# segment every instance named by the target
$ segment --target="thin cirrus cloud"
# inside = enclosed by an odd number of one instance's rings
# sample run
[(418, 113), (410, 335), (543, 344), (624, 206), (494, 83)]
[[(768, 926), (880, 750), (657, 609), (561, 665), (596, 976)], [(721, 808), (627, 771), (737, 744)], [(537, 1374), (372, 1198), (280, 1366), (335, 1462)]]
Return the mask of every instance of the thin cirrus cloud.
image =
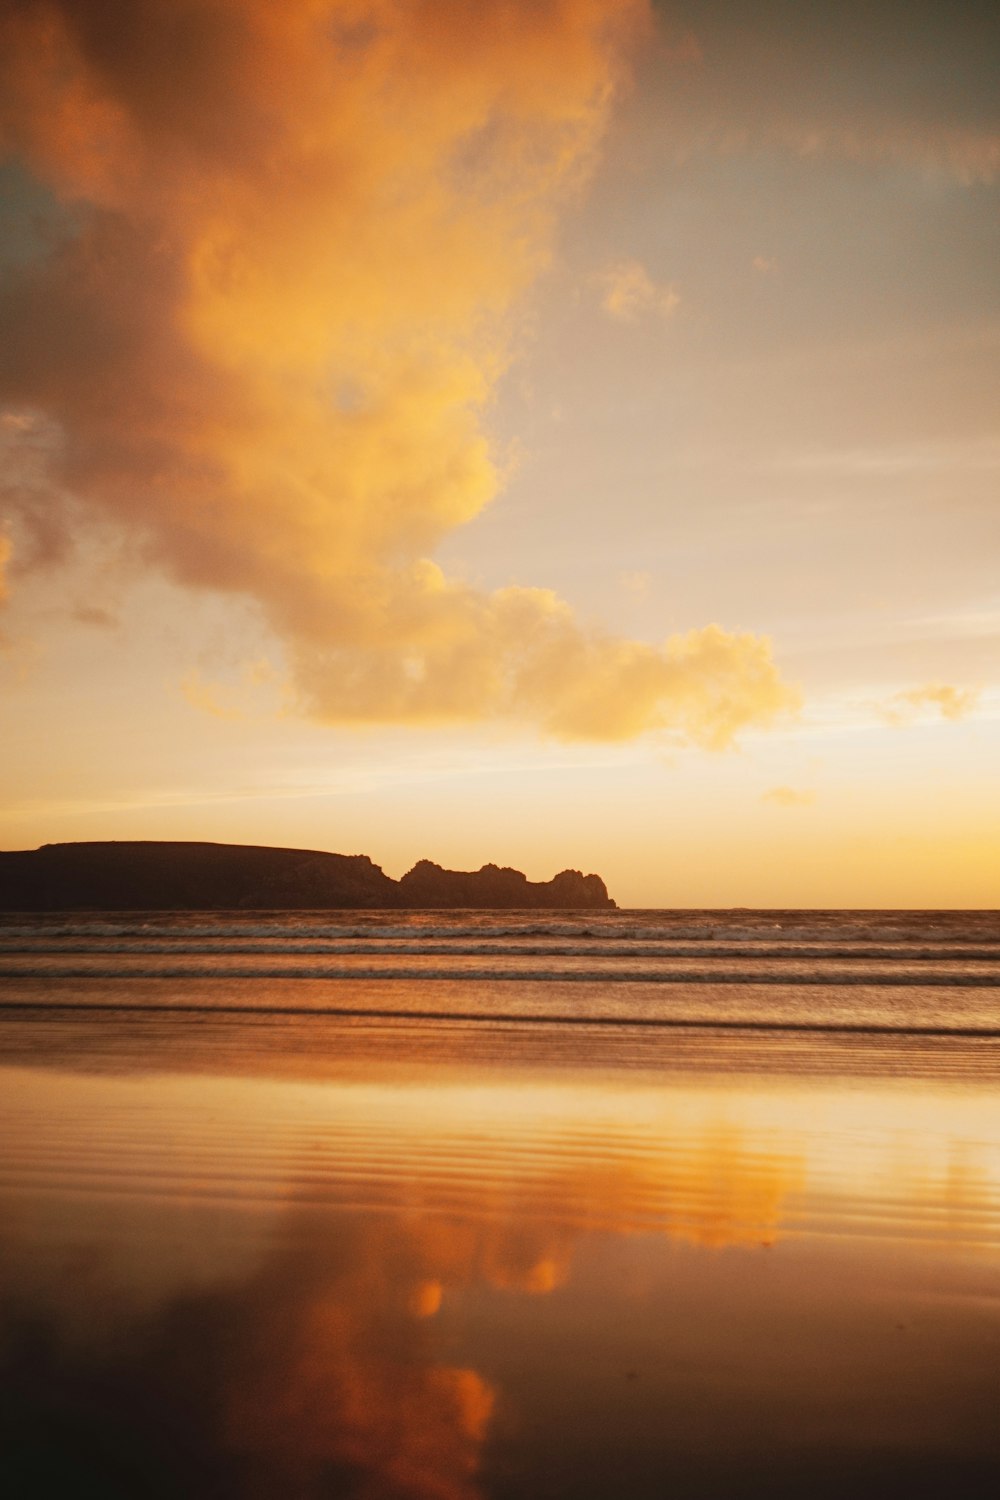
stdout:
[[(820, 0), (799, 7), (773, 0), (688, 0), (682, 11), (670, 0), (662, 0), (663, 25), (668, 34), (695, 39), (683, 52), (684, 69), (662, 101), (661, 120), (678, 155), (710, 148), (727, 153), (778, 149), (809, 159), (843, 158), (870, 163), (883, 162), (951, 176), (964, 183), (993, 182), (1000, 171), (1000, 119), (994, 74), (1000, 27), (997, 7), (978, 0), (956, 0), (948, 6), (913, 5), (912, 0)], [(672, 55), (662, 54), (665, 65), (673, 65)]]
[[(430, 557), (442, 537), (475, 517), (500, 489), (482, 417), (507, 360), (515, 300), (545, 265), (558, 206), (586, 180), (631, 45), (653, 22), (647, 0), (518, 0), (501, 8), (454, 0), (319, 0), (310, 6), (276, 6), (264, 0), (24, 0), (0, 21), (0, 142), (67, 208), (73, 231), (13, 273), (0, 291), (0, 401), (7, 407), (5, 508), (18, 571), (65, 556), (71, 522), (66, 497), (96, 524), (110, 520), (132, 538), (132, 555), (187, 585), (251, 598), (284, 644), (296, 708), (323, 721), (425, 721), (510, 716), (564, 737), (620, 739), (662, 726), (704, 746), (724, 746), (745, 725), (767, 725), (798, 702), (775, 668), (767, 640), (710, 626), (653, 646), (588, 628), (550, 591), (513, 586), (489, 594), (446, 576)], [(622, 313), (668, 294), (638, 279), (616, 293)]]

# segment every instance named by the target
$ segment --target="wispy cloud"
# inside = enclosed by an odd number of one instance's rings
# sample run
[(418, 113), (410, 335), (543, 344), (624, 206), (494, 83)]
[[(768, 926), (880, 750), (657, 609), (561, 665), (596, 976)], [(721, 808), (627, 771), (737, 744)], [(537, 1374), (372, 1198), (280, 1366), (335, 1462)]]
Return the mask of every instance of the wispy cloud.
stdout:
[(788, 120), (761, 132), (765, 140), (784, 146), (803, 158), (839, 157), (864, 163), (899, 163), (926, 171), (948, 174), (967, 186), (993, 182), (1000, 171), (1000, 133), (994, 129), (947, 125), (910, 119), (882, 120), (875, 118), (857, 124), (819, 119), (814, 124)]
[(600, 274), (597, 280), (602, 290), (601, 306), (611, 317), (624, 321), (637, 321), (640, 317), (648, 315), (669, 318), (680, 304), (680, 296), (673, 285), (654, 281), (641, 263), (632, 259), (616, 263)]
[(243, 663), (227, 680), (208, 680), (199, 669), (191, 670), (178, 684), (180, 693), (190, 706), (213, 717), (230, 722), (244, 722), (272, 718), (286, 708), (284, 688), (280, 673), (267, 658)]
[(688, 0), (684, 20), (694, 34), (700, 65), (687, 71), (683, 88), (664, 89), (663, 109), (669, 117), (671, 139), (679, 155), (709, 149), (724, 153), (777, 149), (816, 161), (839, 158), (875, 165), (886, 163), (971, 184), (994, 181), (1000, 173), (1000, 129), (994, 63), (1000, 34), (995, 7), (979, 4), (922, 7), (917, 15), (905, 0), (819, 0), (805, 7), (732, 0), (725, 5)]
[(761, 795), (761, 801), (785, 808), (793, 808), (809, 806), (816, 801), (816, 792), (811, 789), (799, 789), (784, 785), (765, 790)]
[(114, 629), (120, 625), (120, 619), (115, 613), (101, 606), (83, 602), (74, 606), (71, 612), (73, 619), (80, 623), (104, 629)]
[(977, 706), (980, 696), (980, 689), (962, 689), (946, 684), (930, 684), (897, 693), (878, 708), (883, 720), (892, 725), (901, 726), (911, 723), (928, 712), (936, 713), (946, 720), (957, 721), (967, 717)]
[(911, 634), (921, 638), (928, 636), (961, 640), (1000, 637), (1000, 605), (988, 601), (980, 608), (971, 607), (949, 613), (916, 617), (906, 623)]
[(633, 570), (620, 573), (619, 581), (623, 589), (628, 593), (638, 598), (644, 598), (648, 595), (651, 583), (651, 574), (646, 570)]
[(784, 452), (775, 459), (775, 466), (786, 471), (865, 477), (892, 476), (898, 474), (963, 470), (978, 473), (991, 473), (1000, 468), (1000, 440), (991, 437), (957, 442), (912, 443), (838, 449), (810, 449)]

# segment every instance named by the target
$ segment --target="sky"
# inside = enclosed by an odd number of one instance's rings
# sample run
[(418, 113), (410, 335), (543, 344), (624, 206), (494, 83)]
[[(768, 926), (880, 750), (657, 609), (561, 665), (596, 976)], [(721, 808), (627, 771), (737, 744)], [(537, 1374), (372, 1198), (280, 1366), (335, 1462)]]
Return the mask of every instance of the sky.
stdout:
[(397, 878), (420, 857), (461, 869), (494, 860), (544, 880), (565, 866), (600, 872), (622, 906), (1000, 906), (1000, 277), (1000, 16), (987, 4), (550, 0), (296, 0), (0, 0), (0, 847), (79, 839), (206, 839), (367, 853)]

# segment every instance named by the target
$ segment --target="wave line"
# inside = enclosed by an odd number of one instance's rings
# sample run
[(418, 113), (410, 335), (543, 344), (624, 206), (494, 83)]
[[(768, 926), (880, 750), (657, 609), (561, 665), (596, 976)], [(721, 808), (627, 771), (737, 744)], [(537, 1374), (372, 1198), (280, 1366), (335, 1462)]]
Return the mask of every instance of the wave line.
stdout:
[(208, 1007), (192, 1004), (67, 1001), (46, 1002), (0, 1001), (0, 1011), (131, 1013), (268, 1016), (282, 1016), (423, 1022), (510, 1024), (536, 1026), (599, 1027), (806, 1033), (989, 1039), (1000, 1039), (1000, 1028), (939, 1025), (894, 1026), (886, 1023), (739, 1019), (731, 1018), (590, 1015), (543, 1015), (521, 1012), (451, 1012), (428, 1010), (399, 1010), (383, 1007), (332, 1007), (251, 1006), (226, 1003)]

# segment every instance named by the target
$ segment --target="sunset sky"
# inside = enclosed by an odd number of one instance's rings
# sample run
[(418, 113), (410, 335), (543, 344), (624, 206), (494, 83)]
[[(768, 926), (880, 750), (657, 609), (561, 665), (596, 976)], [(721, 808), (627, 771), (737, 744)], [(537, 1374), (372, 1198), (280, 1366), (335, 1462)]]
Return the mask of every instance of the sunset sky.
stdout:
[(1000, 87), (1000, 12), (995, 5), (904, 0), (690, 0), (0, 0), (0, 847), (79, 839), (206, 839), (366, 853), (397, 877), (422, 856), (459, 869), (495, 860), (543, 880), (567, 865), (600, 872), (622, 906), (1000, 906)]

